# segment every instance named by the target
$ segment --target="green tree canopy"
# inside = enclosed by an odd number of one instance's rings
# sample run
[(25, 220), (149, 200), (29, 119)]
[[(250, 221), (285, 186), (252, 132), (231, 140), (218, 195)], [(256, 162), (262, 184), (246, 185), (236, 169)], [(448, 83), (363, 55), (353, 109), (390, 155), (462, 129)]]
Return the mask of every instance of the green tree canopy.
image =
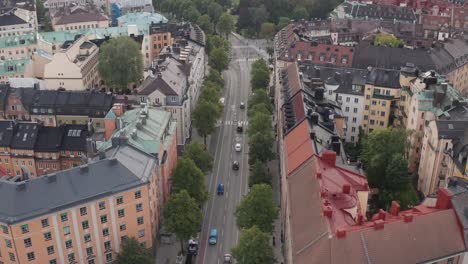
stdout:
[(274, 54), (274, 48), (272, 46), (268, 46), (266, 49), (267, 52), (270, 58), (272, 58)]
[(209, 72), (208, 76), (206, 77), (205, 81), (209, 81), (212, 82), (218, 86), (222, 88), (223, 86), (224, 88), (224, 80), (221, 74), (217, 71), (213, 69), (210, 69)]
[(270, 73), (266, 62), (262, 59), (258, 59), (253, 63), (251, 73), (251, 80), (252, 90), (265, 89), (268, 87), (270, 78)]
[(212, 50), (216, 48), (221, 48), (228, 52), (230, 51), (230, 42), (218, 35), (209, 35), (207, 39), (207, 41), (206, 48), (208, 53), (211, 53)]
[(227, 69), (229, 62), (229, 58), (227, 52), (222, 48), (215, 48), (210, 52), (209, 59), (209, 65), (213, 68), (220, 72), (226, 69)]
[(214, 26), (212, 22), (211, 23), (211, 19), (208, 14), (201, 15), (203, 16), (198, 17), (197, 22), (196, 22), (200, 27), (206, 34), (212, 34), (214, 29)]
[(261, 24), (260, 37), (267, 39), (272, 39), (276, 32), (274, 24), (269, 22), (265, 22)]
[(219, 107), (219, 105), (210, 102), (200, 98), (194, 110), (193, 115), (193, 124), (199, 134), (204, 138), (204, 143), (206, 147), (206, 137), (214, 132), (216, 123), (221, 114)]
[(309, 15), (307, 9), (303, 7), (299, 6), (298, 6), (294, 8), (292, 16), (294, 20), (299, 21), (297, 20), (306, 19), (306, 21), (309, 17)]
[(201, 169), (197, 167), (194, 161), (189, 158), (183, 158), (178, 161), (177, 165), (174, 170), (172, 176), (172, 191), (175, 193), (186, 190), (190, 196), (194, 198), (199, 204), (203, 204), (208, 198), (208, 193), (206, 187), (205, 181), (205, 177)]
[(110, 86), (114, 86), (120, 90), (126, 89), (129, 84), (137, 82), (143, 78), (143, 61), (139, 45), (132, 38), (125, 36), (113, 38), (111, 40), (101, 45), (99, 56), (99, 62), (98, 67), (101, 78)]
[(211, 21), (212, 21), (215, 23), (217, 23), (219, 18), (220, 18), (223, 13), (223, 9), (221, 5), (215, 2), (211, 2), (207, 8), (208, 15), (211, 17)]
[(195, 163), (202, 171), (206, 172), (212, 169), (213, 165), (213, 158), (211, 155), (205, 148), (202, 144), (196, 141), (192, 141), (187, 146), (185, 150), (184, 157), (192, 159)]
[(181, 245), (181, 251), (184, 252), (183, 241), (196, 236), (196, 235), (200, 229), (202, 220), (202, 213), (195, 199), (189, 196), (188, 192), (185, 190), (183, 190), (178, 193), (171, 195), (167, 203), (164, 214), (166, 227), (167, 227), (168, 231), (174, 233), (179, 238)]
[(278, 31), (282, 29), (287, 26), (290, 22), (290, 18), (286, 17), (280, 17), (278, 22), (277, 25), (277, 29)]
[(147, 249), (140, 244), (136, 238), (130, 237), (132, 238), (128, 238), (122, 242), (121, 248), (119, 252), (115, 261), (116, 264), (154, 264), (154, 259), (149, 249)]
[(253, 226), (252, 228), (246, 229), (242, 231), (238, 245), (232, 250), (233, 257), (236, 259), (236, 263), (241, 264), (272, 264), (276, 262), (274, 256), (274, 252), (268, 235), (260, 230), (257, 226)]
[(271, 104), (259, 103), (260, 104), (256, 104), (248, 108), (248, 117), (252, 117), (254, 114), (259, 113), (267, 115), (271, 115), (272, 113), (272, 108)]
[(249, 185), (250, 187), (256, 184), (267, 184), (271, 186), (272, 181), (272, 177), (268, 170), (267, 166), (262, 162), (258, 160), (254, 162), (252, 171), (251, 171), (249, 179)]
[(191, 22), (197, 22), (199, 17), (201, 17), (201, 15), (200, 13), (194, 5), (191, 5), (189, 8), (183, 11), (183, 18)]
[(250, 190), (237, 207), (235, 214), (237, 218), (237, 225), (242, 229), (247, 229), (255, 226), (259, 227), (261, 231), (268, 233), (272, 232), (274, 227), (273, 224), (278, 215), (279, 209), (273, 201), (273, 194), (271, 186), (264, 184), (257, 184), (252, 186), (251, 190)]
[(401, 153), (394, 153), (390, 158), (385, 170), (385, 187), (390, 190), (399, 190), (404, 189), (406, 185), (410, 183), (410, 180), (408, 172), (408, 162)]
[(403, 41), (397, 38), (392, 34), (384, 33), (378, 33), (380, 34), (376, 34), (374, 40), (374, 45), (377, 46), (383, 46), (394, 47), (394, 48), (402, 46), (404, 43)]
[(227, 38), (230, 33), (235, 29), (235, 22), (234, 17), (227, 12), (226, 12), (222, 14), (217, 24), (217, 28), (220, 34), (224, 35)]
[(271, 132), (272, 130), (272, 124), (271, 115), (260, 112), (258, 112), (253, 114), (254, 115), (249, 118), (249, 124), (247, 132), (248, 132), (249, 137), (253, 137), (256, 133), (264, 133)]
[[(260, 90), (256, 90), (252, 96), (251, 95), (248, 102), (249, 108), (249, 109), (255, 106), (255, 105), (264, 104), (268, 109), (271, 114), (273, 109), (273, 108), (270, 102), (270, 99), (268, 95), (267, 94), (266, 90), (258, 89)], [(249, 112), (249, 115), (252, 115), (250, 114), (254, 112)]]
[(274, 140), (272, 133), (272, 131), (266, 131), (262, 133), (256, 133), (251, 137), (249, 139), (249, 164), (251, 164), (257, 160), (264, 162), (266, 162), (274, 158), (274, 154), (272, 151)]
[(213, 83), (211, 82), (204, 82), (202, 92), (199, 98), (205, 100), (215, 105), (219, 108), (221, 109), (222, 106), (221, 106), (219, 102), (220, 96), (220, 88)]

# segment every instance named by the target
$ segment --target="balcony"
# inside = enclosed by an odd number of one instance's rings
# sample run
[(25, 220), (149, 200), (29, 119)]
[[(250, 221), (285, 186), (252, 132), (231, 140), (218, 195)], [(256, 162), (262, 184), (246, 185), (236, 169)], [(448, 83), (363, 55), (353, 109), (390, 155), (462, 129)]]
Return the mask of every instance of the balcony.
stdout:
[(374, 92), (373, 95), (374, 98), (388, 100), (393, 100), (394, 98), (394, 96), (390, 95), (382, 94)]

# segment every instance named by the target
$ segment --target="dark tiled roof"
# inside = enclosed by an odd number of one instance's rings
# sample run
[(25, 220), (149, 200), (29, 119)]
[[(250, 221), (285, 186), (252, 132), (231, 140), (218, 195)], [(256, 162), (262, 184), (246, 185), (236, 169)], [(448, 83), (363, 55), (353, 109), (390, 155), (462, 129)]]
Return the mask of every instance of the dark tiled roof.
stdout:
[(10, 89), (9, 85), (5, 84), (0, 84), (0, 110), (5, 110), (8, 94)]
[[(63, 127), (40, 127), (34, 149), (36, 151), (44, 152), (48, 152), (59, 151), (60, 149), (61, 144), (63, 135)], [(87, 142), (83, 142), (84, 144)]]
[(437, 120), (436, 123), (439, 138), (457, 139), (462, 138), (463, 138), (465, 131), (468, 127), (468, 120)]
[(14, 134), (14, 130), (13, 121), (0, 121), (0, 146), (4, 147), (9, 146), (10, 146), (11, 142), (12, 139)]
[(104, 16), (98, 13), (77, 13), (75, 14), (71, 14), (65, 15), (59, 18), (57, 22), (54, 24), (58, 25), (87, 22), (94, 21), (104, 21), (108, 19)]
[(86, 149), (86, 139), (90, 134), (87, 129), (87, 125), (65, 125), (63, 131), (63, 138), (62, 143), (60, 149), (63, 150), (76, 150), (85, 151)]
[(16, 149), (33, 149), (35, 145), (37, 136), (38, 134), (39, 125), (36, 123), (31, 123), (21, 122), (17, 124), (14, 135), (12, 139), (11, 146), (11, 148)]
[(0, 222), (11, 224), (20, 222), (57, 211), (89, 201), (98, 199), (133, 188), (143, 185), (145, 182), (118, 161), (113, 159), (110, 160), (106, 159), (89, 164), (84, 168), (74, 168), (62, 171), (22, 183), (16, 183), (4, 182), (0, 183), (0, 200), (5, 201), (9, 201), (0, 203)]
[(177, 96), (177, 93), (160, 77), (152, 78), (154, 77), (149, 77), (143, 82), (142, 86), (143, 88), (138, 91), (139, 96), (140, 95), (149, 95), (153, 93), (154, 91), (158, 90), (162, 93), (167, 96)]
[(363, 94), (363, 90), (359, 91), (353, 90), (353, 84), (360, 85), (365, 85), (368, 73), (368, 70), (364, 69), (351, 68), (335, 67), (330, 67), (315, 65), (306, 65), (302, 67), (307, 78), (319, 78), (325, 83), (329, 84), (332, 82), (340, 86), (333, 92), (338, 93), (361, 95)]
[(383, 69), (373, 68), (367, 78), (367, 84), (373, 84), (371, 85), (387, 88), (401, 88), (399, 81), (399, 72), (400, 71)]
[(402, 21), (406, 21), (411, 22), (416, 20), (417, 18), (411, 7), (405, 7), (385, 5), (375, 4), (359, 4), (345, 2), (343, 5), (346, 13), (354, 18), (359, 18), (364, 19), (371, 18), (369, 19), (389, 20), (393, 21), (394, 19)]
[(11, 13), (5, 13), (7, 14), (0, 15), (0, 26), (8, 26), (20, 24), (26, 24), (27, 22), (15, 15)]

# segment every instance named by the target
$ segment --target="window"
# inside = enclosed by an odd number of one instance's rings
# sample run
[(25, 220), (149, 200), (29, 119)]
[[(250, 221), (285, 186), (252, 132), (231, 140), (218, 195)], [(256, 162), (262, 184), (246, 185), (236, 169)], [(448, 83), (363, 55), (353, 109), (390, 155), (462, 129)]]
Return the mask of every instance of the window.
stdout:
[(140, 225), (144, 224), (144, 220), (143, 217), (138, 217), (137, 220), (138, 225)]
[(33, 246), (32, 245), (32, 243), (31, 238), (26, 238), (28, 239), (24, 239), (24, 244), (26, 248), (29, 247)]
[(124, 197), (120, 196), (118, 197), (117, 197), (116, 201), (118, 205), (123, 203), (123, 198)]
[(63, 222), (68, 221), (68, 216), (66, 212), (61, 214), (60, 215), (61, 221)]
[(386, 106), (386, 101), (382, 101), (381, 105), (384, 106)]
[(383, 117), (385, 116), (385, 112), (383, 110), (381, 113), (382, 118)]
[(119, 209), (118, 212), (118, 217), (120, 218), (125, 216), (125, 214), (124, 209)]
[(142, 211), (142, 203), (138, 203), (140, 204), (136, 204), (136, 212), (138, 212)]
[(107, 223), (107, 215), (102, 215), (100, 216), (101, 222), (102, 224)]
[(87, 208), (86, 207), (82, 207), (81, 209), (80, 207), (80, 215), (82, 216), (87, 215)]
[(5, 239), (5, 241), (6, 247), (11, 248), (12, 248), (11, 240), (7, 239)]
[(370, 125), (374, 125), (375, 123), (375, 121), (374, 120), (370, 120)]
[(73, 245), (72, 240), (68, 240), (66, 241), (65, 242), (66, 248), (69, 249), (73, 247)]
[(105, 241), (104, 243), (104, 247), (106, 251), (111, 249), (111, 242), (109, 241)]
[(47, 251), (48, 255), (54, 254), (55, 250), (54, 252), (54, 246), (49, 246), (48, 248), (47, 246)]
[(349, 112), (349, 107), (346, 107), (345, 110), (345, 112)]
[(384, 126), (384, 122), (382, 121), (380, 121), (380, 126)]
[(29, 228), (27, 224), (25, 224), (21, 226), (21, 230), (23, 234), (28, 233), (29, 232)]
[(359, 112), (358, 111), (358, 108), (354, 108), (353, 111), (355, 113)]
[(126, 235), (125, 235), (121, 237), (121, 241), (122, 243), (127, 240), (128, 236)]
[(91, 247), (90, 247), (86, 248), (87, 257), (88, 256), (94, 255), (93, 254), (93, 248)]
[(447, 260), (447, 264), (453, 264), (454, 262), (454, 258), (452, 257), (448, 259)]
[(1, 225), (2, 232), (6, 234), (8, 234), (9, 233), (8, 228), (7, 226), (3, 225)]
[(123, 222), (120, 226), (120, 231), (122, 231), (126, 230), (126, 224), (124, 223)]
[(42, 218), (41, 223), (43, 228), (44, 228), (49, 226), (49, 222), (47, 218), (43, 219)]
[(359, 103), (359, 98), (355, 98), (354, 101), (354, 103)]
[(75, 261), (75, 257), (74, 253), (70, 253), (69, 252), (68, 257), (69, 262)]
[(29, 261), (31, 261), (35, 259), (35, 256), (34, 252), (31, 252), (27, 253), (28, 262)]
[(368, 105), (366, 105), (365, 108), (365, 110), (369, 110), (370, 106)]
[(371, 113), (371, 115), (375, 115), (376, 114), (376, 110), (372, 110)]
[(63, 230), (64, 235), (69, 235), (70, 233), (70, 227), (69, 226), (65, 226), (64, 225)]
[(89, 228), (89, 224), (88, 220), (84, 220), (83, 222), (82, 220), (82, 227), (84, 230)]
[(141, 198), (141, 192), (142, 191), (139, 190), (135, 191), (135, 192), (134, 196), (135, 194), (135, 199), (137, 199)]
[(91, 241), (91, 235), (89, 234), (85, 234), (84, 236), (84, 240), (86, 243)]
[(95, 260), (94, 259), (90, 259), (89, 261), (88, 259), (88, 264), (95, 264)]
[(102, 231), (103, 236), (105, 237), (109, 235), (109, 231), (108, 228), (104, 228)]
[(350, 102), (350, 97), (346, 97), (346, 102)]
[(9, 255), (9, 257), (10, 261), (15, 262), (15, 255), (14, 254), (10, 252)]
[(355, 137), (353, 136), (351, 136), (351, 142), (354, 142), (355, 141)]
[(356, 123), (357, 119), (356, 117), (353, 117), (352, 122), (355, 123)]
[(370, 99), (370, 95), (366, 95), (366, 99)]
[(138, 236), (141, 237), (139, 238), (144, 237), (145, 233), (145, 231), (146, 230), (142, 229), (138, 231)]
[(354, 127), (352, 127), (351, 131), (354, 132), (356, 131), (356, 128)]
[(106, 253), (106, 262), (112, 262), (112, 253), (108, 253), (107, 255)]
[(102, 210), (106, 209), (105, 202), (103, 201), (101, 202), (99, 202), (99, 209)]
[(377, 105), (377, 101), (376, 100), (372, 100), (372, 105)]
[(53, 259), (49, 261), (49, 264), (57, 264), (57, 263), (56, 259)]

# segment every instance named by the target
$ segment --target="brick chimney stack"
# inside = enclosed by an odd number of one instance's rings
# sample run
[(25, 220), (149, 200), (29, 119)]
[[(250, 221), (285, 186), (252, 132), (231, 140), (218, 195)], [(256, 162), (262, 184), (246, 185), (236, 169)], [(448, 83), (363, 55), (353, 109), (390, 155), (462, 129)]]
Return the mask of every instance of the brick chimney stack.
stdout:
[(441, 188), (440, 190), (439, 188), (436, 204), (436, 208), (439, 209), (447, 209), (451, 208), (451, 198), (452, 194), (446, 189), (445, 188)]
[(400, 211), (400, 206), (397, 201), (392, 201), (390, 210), (390, 214), (393, 216), (398, 216), (398, 215)]
[(322, 160), (331, 166), (335, 167), (336, 163), (336, 153), (333, 151), (327, 150), (322, 153)]

